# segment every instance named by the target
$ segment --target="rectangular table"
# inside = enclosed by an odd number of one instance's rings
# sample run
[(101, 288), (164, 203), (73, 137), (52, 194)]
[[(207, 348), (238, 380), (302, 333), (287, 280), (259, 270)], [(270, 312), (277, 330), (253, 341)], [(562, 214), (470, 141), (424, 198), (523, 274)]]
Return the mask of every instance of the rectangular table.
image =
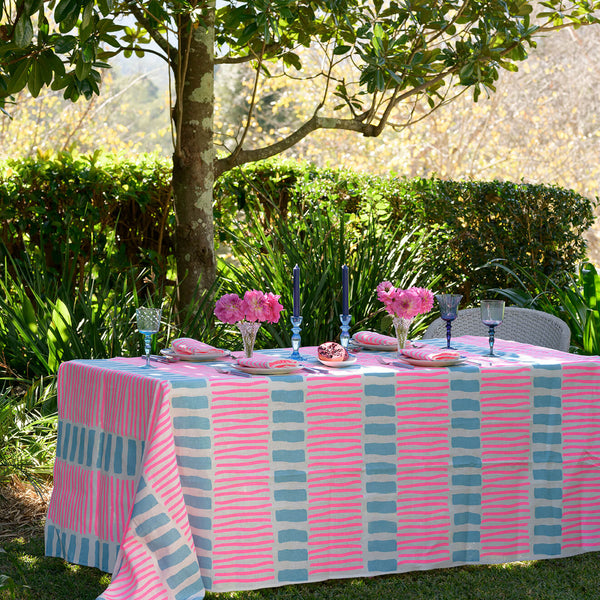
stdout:
[[(219, 374), (210, 363), (155, 364), (147, 370), (140, 359), (86, 360), (63, 363), (58, 374), (59, 423), (53, 492), (46, 523), (46, 554), (113, 573), (112, 582), (101, 599), (202, 599), (206, 590), (225, 591), (470, 564), (482, 564), (569, 556), (600, 548), (600, 358), (578, 356), (497, 339), (498, 360), (484, 359), (488, 339), (466, 336), (452, 341), (470, 360), (455, 367), (403, 369), (380, 365), (372, 352), (359, 352), (357, 364), (325, 373), (243, 378)], [(315, 348), (301, 350), (314, 356)]]

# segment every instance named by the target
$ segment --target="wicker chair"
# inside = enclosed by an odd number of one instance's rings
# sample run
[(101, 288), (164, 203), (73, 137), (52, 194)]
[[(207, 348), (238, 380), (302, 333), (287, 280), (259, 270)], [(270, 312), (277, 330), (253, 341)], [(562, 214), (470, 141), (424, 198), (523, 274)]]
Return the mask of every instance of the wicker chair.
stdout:
[[(568, 352), (570, 345), (570, 330), (567, 324), (558, 317), (541, 311), (516, 307), (506, 307), (503, 323), (495, 328), (495, 335), (497, 339), (508, 340), (536, 345)], [(471, 308), (458, 311), (457, 319), (452, 323), (452, 337), (464, 335), (488, 336), (488, 327), (481, 322), (480, 308)], [(429, 325), (423, 336), (425, 338), (446, 338), (446, 322), (438, 318)]]

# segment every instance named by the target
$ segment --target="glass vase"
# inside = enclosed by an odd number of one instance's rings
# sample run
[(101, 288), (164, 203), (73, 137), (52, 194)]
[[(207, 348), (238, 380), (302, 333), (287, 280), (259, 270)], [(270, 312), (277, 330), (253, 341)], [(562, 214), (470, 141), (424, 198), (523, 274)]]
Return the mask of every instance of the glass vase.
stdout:
[(261, 326), (261, 322), (253, 322), (242, 321), (235, 323), (241, 332), (243, 343), (243, 349), (245, 358), (251, 358), (253, 355), (254, 347), (258, 330)]
[(392, 321), (395, 329), (396, 336), (398, 352), (398, 356), (401, 356), (401, 351), (406, 345), (408, 339), (408, 335), (412, 319), (405, 318), (395, 316)]

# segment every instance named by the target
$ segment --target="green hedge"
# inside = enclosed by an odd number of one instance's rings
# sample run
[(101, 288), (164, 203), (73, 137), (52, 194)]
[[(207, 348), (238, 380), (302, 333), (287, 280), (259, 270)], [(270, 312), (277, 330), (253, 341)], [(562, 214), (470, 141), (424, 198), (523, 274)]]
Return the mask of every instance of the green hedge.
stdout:
[[(477, 182), (375, 177), (343, 170), (323, 169), (283, 161), (269, 161), (234, 170), (222, 176), (215, 189), (216, 208), (220, 218), (226, 221), (234, 209), (246, 211), (265, 207), (279, 211), (289, 218), (301, 218), (304, 212), (323, 202), (333, 202), (348, 212), (361, 213), (376, 205), (382, 222), (404, 220), (408, 228), (425, 228), (432, 232), (427, 250), (431, 264), (438, 264), (438, 271), (443, 277), (444, 289), (464, 293), (463, 306), (473, 301), (489, 287), (504, 287), (510, 283), (506, 273), (499, 269), (481, 268), (494, 258), (503, 258), (526, 267), (535, 268), (559, 281), (576, 271), (577, 263), (586, 256), (585, 233), (594, 222), (593, 208), (595, 203), (575, 192), (556, 186), (521, 184), (497, 181)], [(267, 228), (270, 214), (267, 209), (264, 219)]]
[[(218, 242), (227, 244), (230, 224), (251, 211), (259, 212), (267, 230), (273, 218), (297, 219), (321, 203), (330, 203), (344, 211), (359, 214), (376, 209), (381, 224), (404, 221), (407, 228), (432, 230), (427, 249), (429, 259), (443, 277), (444, 289), (463, 292), (466, 304), (489, 287), (506, 287), (506, 275), (502, 270), (481, 269), (490, 259), (501, 258), (536, 269), (559, 280), (566, 274), (575, 272), (577, 263), (587, 254), (583, 234), (593, 223), (593, 202), (570, 190), (554, 186), (519, 184), (507, 182), (470, 182), (376, 177), (338, 169), (322, 169), (295, 162), (272, 160), (240, 167), (224, 174), (215, 185), (215, 222)], [(59, 269), (67, 256), (81, 266), (93, 256), (122, 268), (154, 265), (164, 274), (172, 258), (174, 222), (169, 183), (170, 161), (142, 156), (138, 161), (61, 154), (54, 158), (15, 160), (0, 164), (0, 240), (15, 259), (28, 247), (42, 250), (48, 267)]]
[(170, 166), (168, 162), (145, 156), (136, 161), (112, 158), (99, 160), (97, 156), (76, 156), (66, 152), (49, 159), (8, 160), (0, 165), (0, 240), (12, 258), (18, 262), (25, 250), (42, 255), (49, 270), (62, 274), (67, 266), (69, 271), (82, 271), (84, 265), (92, 260), (108, 262), (116, 270), (125, 270), (131, 266), (159, 266), (164, 271), (166, 258), (172, 254), (174, 219), (171, 208), (170, 187)]

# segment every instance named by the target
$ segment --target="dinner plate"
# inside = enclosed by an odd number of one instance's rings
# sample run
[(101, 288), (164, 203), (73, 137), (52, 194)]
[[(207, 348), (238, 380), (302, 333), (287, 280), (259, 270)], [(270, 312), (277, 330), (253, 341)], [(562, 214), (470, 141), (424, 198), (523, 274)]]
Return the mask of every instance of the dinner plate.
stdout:
[(364, 350), (381, 351), (392, 351), (397, 350), (397, 343), (383, 345), (363, 344), (353, 339), (350, 341), (355, 345)]
[(321, 363), (329, 367), (338, 368), (342, 368), (350, 366), (358, 361), (356, 356), (350, 356), (347, 360), (341, 361), (335, 361), (327, 360), (319, 358), (318, 359)]
[(296, 366), (273, 368), (265, 368), (247, 367), (235, 364), (231, 366), (237, 370), (247, 373), (257, 375), (283, 375), (293, 373), (297, 371), (302, 367)]
[(200, 362), (211, 361), (226, 358), (230, 356), (229, 351), (217, 352), (198, 354), (192, 354), (190, 355), (177, 353), (176, 351), (171, 348), (165, 348), (160, 351), (160, 353), (166, 356), (174, 356), (178, 357), (181, 361)]
[(432, 367), (442, 367), (453, 366), (461, 364), (466, 361), (466, 357), (461, 357), (456, 359), (436, 360), (424, 360), (416, 359), (406, 356), (402, 356), (397, 359), (405, 362), (415, 366)]

